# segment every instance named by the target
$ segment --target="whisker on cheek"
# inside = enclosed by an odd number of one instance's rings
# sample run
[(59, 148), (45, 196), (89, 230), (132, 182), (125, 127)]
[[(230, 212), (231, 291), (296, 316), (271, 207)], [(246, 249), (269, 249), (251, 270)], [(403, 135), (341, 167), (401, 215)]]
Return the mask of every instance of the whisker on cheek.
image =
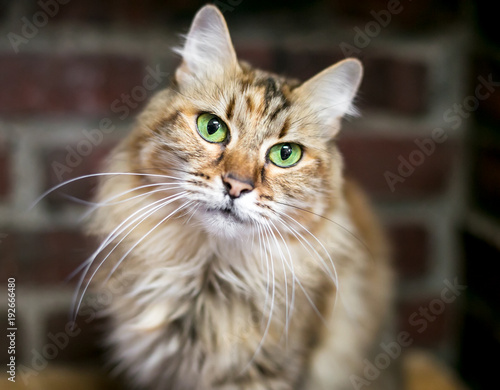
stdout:
[[(142, 242), (155, 230), (162, 224), (165, 222), (178, 212), (182, 210), (187, 207), (193, 203), (192, 201), (188, 201), (170, 213), (160, 221), (151, 229), (144, 235), (124, 254), (113, 268), (106, 278), (104, 282), (105, 284), (128, 255)], [(174, 199), (178, 201), (178, 198)]]
[[(182, 186), (177, 183), (153, 183), (149, 184), (140, 186), (124, 191), (113, 196), (105, 199), (101, 202), (87, 202), (88, 204), (94, 206), (83, 215), (82, 214), (81, 220), (85, 219), (99, 208), (106, 206), (110, 206), (132, 201), (133, 200), (149, 196), (155, 193), (159, 193), (176, 189), (182, 188)], [(151, 187), (163, 187), (156, 190), (148, 191), (131, 197), (127, 197), (123, 200), (115, 201), (114, 200), (122, 197), (136, 191)]]
[(185, 225), (188, 225), (193, 217), (198, 211), (200, 209), (201, 205), (199, 202), (196, 206), (192, 207), (190, 207), (191, 212), (189, 218), (185, 221)]
[[(79, 310), (83, 298), (93, 279), (101, 267), (111, 254), (125, 239), (133, 230), (149, 217), (162, 208), (183, 197), (186, 194), (182, 192), (181, 193), (170, 196), (147, 205), (141, 208), (128, 217), (113, 230), (106, 238), (97, 249), (86, 261), (87, 264), (78, 284), (75, 290), (75, 294), (72, 305), (73, 309), (73, 315), (75, 318)], [(83, 283), (93, 264), (98, 255), (127, 229), (133, 226), (118, 242), (108, 253), (94, 270), (82, 292), (80, 293)], [(78, 296), (81, 298), (78, 301)], [(79, 304), (76, 303), (77, 299)], [(139, 219), (140, 221), (136, 223)]]
[[(159, 192), (163, 192), (166, 190), (162, 189), (147, 192), (136, 196), (125, 199), (123, 201), (111, 202), (107, 201), (112, 200), (127, 194), (128, 192), (132, 192), (141, 189), (152, 186), (163, 186), (170, 183), (161, 183), (159, 184), (152, 184), (144, 186), (134, 188), (109, 198), (108, 197), (106, 201), (98, 203), (94, 202), (87, 202), (90, 204), (94, 205), (91, 209), (84, 213), (80, 218), (81, 222), (89, 217), (91, 213), (95, 212), (99, 207), (108, 206), (114, 205), (130, 201), (141, 197), (145, 197), (154, 193)], [(91, 257), (78, 266), (69, 276), (68, 274), (67, 280), (70, 280), (74, 277), (87, 266), (87, 264), (93, 260), (93, 257)], [(143, 207), (140, 211), (146, 208), (153, 207), (156, 203), (164, 201), (166, 199), (160, 199)], [(168, 189), (170, 190), (181, 187), (170, 187)]]
[(375, 257), (371, 251), (370, 247), (366, 243), (362, 238), (339, 223), (327, 217), (309, 210), (293, 205), (282, 202), (277, 201), (276, 203), (280, 204), (284, 206), (292, 208), (301, 212), (308, 213), (323, 219), (333, 224), (347, 233), (353, 238), (360, 244), (361, 244), (370, 256), (373, 262), (375, 261)]
[[(274, 228), (273, 233), (274, 238), (279, 251), (282, 263), (284, 276), (285, 292), (285, 333), (287, 343), (288, 341), (288, 333), (290, 320), (292, 315), (293, 311), (295, 296), (295, 285), (296, 277), (294, 269), (293, 260), (292, 256), (290, 252), (289, 247), (286, 241), (282, 235), (276, 227), (273, 222), (269, 220), (267, 223), (269, 224), (271, 228)], [(290, 270), (292, 277), (292, 290), (290, 303), (288, 300), (288, 285), (287, 270), (285, 264), (287, 265)], [(284, 246), (287, 253), (287, 257), (286, 258), (276, 238), (276, 234), (279, 236)]]
[(298, 230), (294, 228), (280, 217), (280, 221), (286, 229), (287, 228), (299, 241), (307, 243), (308, 248), (305, 249), (310, 253), (308, 249), (309, 248), (312, 250), (316, 258), (320, 261), (328, 275), (330, 276), (337, 289), (339, 288), (339, 282), (337, 273), (335, 265), (329, 251), (319, 239), (305, 227), (301, 223), (297, 221), (292, 217), (284, 213), (279, 213), (280, 216), (287, 218), (293, 223), (297, 225), (319, 245), (327, 259), (329, 260), (331, 266), (331, 270), (325, 262), (323, 257), (316, 249)]
[(264, 229), (263, 233), (265, 237), (264, 244), (264, 249), (267, 241), (268, 251), (265, 251), (268, 262), (271, 266), (271, 276), (269, 281), (271, 285), (271, 301), (269, 309), (269, 316), (264, 330), (263, 335), (253, 355), (248, 363), (243, 368), (240, 373), (246, 372), (247, 370), (252, 364), (259, 353), (266, 339), (270, 329), (274, 312), (274, 310), (276, 291), (274, 261), (272, 250), (272, 246), (269, 237), (269, 227), (265, 225), (260, 225)]
[[(318, 316), (322, 322), (326, 325), (326, 321), (320, 311), (317, 307), (310, 295), (305, 288), (305, 287), (301, 281), (297, 278), (293, 279), (295, 280), (306, 298), (309, 303), (314, 311)], [(293, 275), (296, 275), (291, 265), (286, 263), (290, 270), (292, 271)]]
[(151, 177), (160, 178), (165, 178), (175, 180), (183, 180), (179, 178), (172, 176), (156, 174), (146, 174), (126, 172), (106, 172), (104, 173), (98, 173), (85, 175), (70, 179), (59, 184), (54, 186), (43, 193), (37, 198), (33, 202), (28, 210), (32, 209), (43, 199), (50, 194), (59, 189), (70, 184), (75, 182), (92, 178), (102, 177), (125, 176)]

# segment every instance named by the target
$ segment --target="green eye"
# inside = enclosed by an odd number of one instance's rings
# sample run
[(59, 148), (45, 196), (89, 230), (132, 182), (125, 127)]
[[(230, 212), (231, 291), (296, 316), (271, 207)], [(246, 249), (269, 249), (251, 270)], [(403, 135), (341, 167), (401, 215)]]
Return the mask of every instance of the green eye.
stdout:
[(302, 149), (299, 145), (291, 143), (282, 143), (273, 146), (269, 153), (269, 160), (279, 167), (285, 168), (290, 167), (294, 165), (301, 159), (302, 155)]
[(205, 113), (200, 115), (197, 119), (197, 129), (202, 138), (209, 142), (214, 143), (220, 143), (226, 140), (228, 134), (228, 130), (227, 126), (221, 119), (214, 115), (209, 113)]

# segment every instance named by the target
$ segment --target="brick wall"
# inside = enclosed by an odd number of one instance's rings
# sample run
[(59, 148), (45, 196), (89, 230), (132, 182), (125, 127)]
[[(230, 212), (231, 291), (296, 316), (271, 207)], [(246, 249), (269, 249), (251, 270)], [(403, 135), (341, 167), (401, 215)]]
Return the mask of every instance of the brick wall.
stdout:
[[(472, 112), (486, 112), (498, 122), (498, 93), (472, 107), (475, 88), (497, 63), (479, 55), (471, 71), (470, 44), (475, 26), (461, 14), (471, 5), (445, 1), (372, 1), (360, 3), (337, 1), (276, 1), (221, 0), (216, 2), (225, 13), (239, 57), (267, 69), (305, 79), (349, 54), (360, 58), (365, 65), (365, 76), (357, 102), (364, 116), (347, 121), (339, 141), (348, 170), (368, 190), (392, 240), (399, 279), (398, 312), (400, 330), (410, 332), (413, 346), (427, 347), (455, 364), (458, 355), (461, 301), (443, 304), (443, 291), (449, 291), (449, 283), (464, 283), (458, 228), (465, 218), (465, 184), (469, 166), (464, 146)], [(34, 209), (28, 209), (37, 196), (62, 181), (99, 171), (99, 163), (126, 132), (148, 96), (168, 83), (162, 72), (171, 73), (178, 61), (169, 48), (179, 43), (178, 34), (187, 30), (191, 16), (203, 2), (144, 1), (106, 2), (74, 0), (18, 1), (9, 3), (1, 10), (0, 79), (0, 284), (12, 276), (17, 278), (19, 333), (18, 351), (22, 364), (33, 368), (35, 354), (43, 352), (59, 332), (67, 333), (67, 316), (75, 281), (65, 279), (93, 248), (78, 230), (82, 206), (70, 201), (66, 195), (89, 199), (96, 181), (79, 181), (43, 199)], [(81, 315), (77, 334), (68, 336), (69, 345), (44, 358), (49, 364), (94, 361), (102, 352), (97, 342), (103, 322)], [(498, 147), (484, 141), (485, 153), (477, 153), (475, 179), (478, 183), (478, 197), (495, 208), (498, 185)], [(157, 83), (145, 83), (145, 76), (156, 71)], [(0, 315), (5, 311), (4, 294), (0, 294)], [(465, 105), (463, 116), (456, 113), (456, 105)], [(4, 364), (4, 348), (1, 344), (0, 361)]]

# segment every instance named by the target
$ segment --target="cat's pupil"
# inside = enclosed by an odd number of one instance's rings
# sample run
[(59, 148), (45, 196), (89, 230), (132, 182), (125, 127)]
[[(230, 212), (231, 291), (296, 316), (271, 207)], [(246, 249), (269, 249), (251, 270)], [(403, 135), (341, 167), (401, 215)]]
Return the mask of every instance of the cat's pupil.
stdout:
[(292, 153), (292, 149), (291, 145), (287, 144), (284, 144), (281, 149), (280, 152), (280, 156), (283, 161), (288, 159)]
[(221, 126), (221, 125), (218, 119), (217, 118), (213, 118), (208, 122), (207, 127), (207, 131), (209, 135), (212, 135), (218, 131)]

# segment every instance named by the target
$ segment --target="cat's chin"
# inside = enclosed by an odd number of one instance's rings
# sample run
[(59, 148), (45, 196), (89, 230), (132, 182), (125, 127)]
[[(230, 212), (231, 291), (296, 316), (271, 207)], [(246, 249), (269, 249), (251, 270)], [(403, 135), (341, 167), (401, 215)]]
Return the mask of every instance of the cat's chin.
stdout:
[(214, 236), (233, 239), (246, 237), (250, 234), (252, 234), (253, 228), (251, 223), (242, 219), (232, 212), (224, 210), (206, 210), (199, 215), (199, 219), (203, 227), (208, 234)]

